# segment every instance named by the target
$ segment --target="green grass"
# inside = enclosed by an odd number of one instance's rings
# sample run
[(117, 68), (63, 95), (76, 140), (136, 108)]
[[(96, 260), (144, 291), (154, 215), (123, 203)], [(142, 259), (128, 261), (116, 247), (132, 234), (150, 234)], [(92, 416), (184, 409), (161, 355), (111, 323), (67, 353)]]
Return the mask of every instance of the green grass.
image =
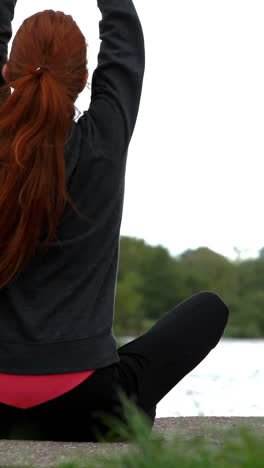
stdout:
[[(170, 432), (165, 439), (161, 435), (151, 431), (148, 419), (134, 404), (126, 398), (124, 394), (120, 394), (127, 424), (121, 422), (112, 417), (105, 417), (105, 421), (110, 429), (106, 437), (98, 435), (100, 442), (104, 443), (126, 441), (129, 445), (125, 452), (121, 451), (117, 454), (113, 451), (112, 456), (95, 455), (88, 458), (81, 453), (68, 461), (53, 466), (52, 468), (180, 468), (264, 468), (264, 445), (261, 437), (245, 428), (239, 428), (230, 430), (217, 429), (219, 435), (214, 442), (210, 441), (207, 423), (200, 423), (205, 432), (199, 436), (182, 440), (180, 436)], [(38, 468), (32, 465), (30, 467)]]

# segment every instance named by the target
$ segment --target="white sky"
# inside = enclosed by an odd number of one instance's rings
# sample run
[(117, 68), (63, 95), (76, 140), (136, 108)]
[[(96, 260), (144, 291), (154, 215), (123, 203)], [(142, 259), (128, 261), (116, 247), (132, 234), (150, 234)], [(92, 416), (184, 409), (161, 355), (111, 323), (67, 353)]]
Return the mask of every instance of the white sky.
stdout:
[[(230, 258), (235, 258), (234, 245), (243, 251), (241, 258), (257, 255), (259, 249), (264, 246), (263, 192), (264, 116), (264, 2), (260, 0), (162, 0), (134, 0), (144, 31), (146, 52), (146, 69), (139, 116), (128, 154), (125, 200), (121, 234), (141, 238), (151, 245), (163, 245), (175, 256), (187, 249), (206, 246)], [(13, 25), (13, 37), (25, 18), (45, 9), (59, 10), (72, 15), (89, 43), (89, 59), (90, 83), (96, 66), (100, 44), (98, 23), (102, 17), (95, 0), (50, 0), (26, 1), (18, 0)], [(86, 88), (75, 104), (81, 112), (88, 109), (90, 104), (90, 91)]]

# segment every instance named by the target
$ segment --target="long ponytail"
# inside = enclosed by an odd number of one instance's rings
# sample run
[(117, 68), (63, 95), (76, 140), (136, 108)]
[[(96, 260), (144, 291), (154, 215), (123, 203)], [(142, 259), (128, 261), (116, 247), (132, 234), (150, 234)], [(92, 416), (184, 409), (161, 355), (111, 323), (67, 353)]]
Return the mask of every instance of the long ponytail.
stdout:
[[(74, 103), (82, 90), (87, 72), (87, 44), (85, 38), (71, 16), (51, 10), (47, 10), (27, 18), (23, 23), (14, 38), (8, 64), (8, 80), (6, 85), (0, 89), (0, 231), (0, 289), (9, 283), (29, 262), (35, 252), (45, 224), (49, 223), (49, 231), (44, 254), (56, 236), (56, 230), (67, 200), (76, 212), (81, 215), (68, 194), (66, 184), (65, 147), (67, 134), (72, 125), (75, 114)], [(41, 66), (48, 67), (48, 72), (37, 68)], [(10, 88), (14, 89), (12, 94)]]

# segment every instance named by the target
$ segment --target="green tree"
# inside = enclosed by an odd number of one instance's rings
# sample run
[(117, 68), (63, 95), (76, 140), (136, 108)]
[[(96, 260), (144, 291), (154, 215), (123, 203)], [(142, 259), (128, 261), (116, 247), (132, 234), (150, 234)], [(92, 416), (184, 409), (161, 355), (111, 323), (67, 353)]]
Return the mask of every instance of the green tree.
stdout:
[(196, 290), (209, 290), (223, 296), (223, 300), (226, 300), (236, 292), (237, 286), (237, 277), (236, 266), (230, 262), (227, 258), (205, 247), (201, 247), (196, 250), (189, 250), (183, 253), (180, 258), (183, 264), (188, 267), (191, 275), (194, 280), (194, 286)]
[(225, 336), (240, 337), (264, 337), (264, 294), (263, 290), (264, 276), (264, 252), (256, 259), (230, 261), (225, 257), (205, 247), (201, 247), (195, 250), (188, 250), (177, 257), (172, 257), (166, 248), (159, 246), (155, 247), (147, 245), (144, 240), (126, 237), (121, 237), (120, 246), (120, 258), (117, 282), (115, 317), (115, 334), (136, 335), (141, 333), (149, 328), (167, 312), (179, 303), (192, 295), (201, 291), (208, 290), (217, 293), (229, 307), (230, 313), (228, 325), (225, 332)]
[(143, 302), (142, 297), (139, 291), (139, 287), (141, 282), (141, 277), (136, 272), (128, 271), (121, 281), (120, 280), (117, 284), (115, 305), (114, 324), (115, 332), (118, 336), (130, 334), (134, 335), (142, 332), (143, 326), (142, 322), (144, 318)]

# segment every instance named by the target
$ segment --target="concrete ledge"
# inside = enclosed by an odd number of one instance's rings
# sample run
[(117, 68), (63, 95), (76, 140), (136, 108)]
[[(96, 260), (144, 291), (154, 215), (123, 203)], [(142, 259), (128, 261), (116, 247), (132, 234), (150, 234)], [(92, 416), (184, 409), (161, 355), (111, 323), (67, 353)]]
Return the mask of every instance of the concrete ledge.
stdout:
[[(74, 460), (80, 455), (87, 457), (99, 454), (105, 456), (110, 456), (120, 452), (133, 449), (134, 443), (106, 443), (108, 444), (83, 442), (79, 443), (46, 441), (14, 440), (10, 440), (0, 439), (0, 464), (1, 468), (25, 468), (32, 465), (37, 468), (44, 467), (51, 467), (62, 462)], [(208, 441), (216, 445), (220, 445), (225, 430), (233, 429), (234, 434), (242, 427), (255, 431), (260, 435), (264, 436), (264, 417), (179, 417), (175, 418), (156, 418), (152, 431), (162, 436), (165, 445), (174, 434), (178, 434), (182, 440), (186, 440), (192, 437), (200, 435), (205, 436)], [(223, 428), (223, 432), (218, 430)]]

